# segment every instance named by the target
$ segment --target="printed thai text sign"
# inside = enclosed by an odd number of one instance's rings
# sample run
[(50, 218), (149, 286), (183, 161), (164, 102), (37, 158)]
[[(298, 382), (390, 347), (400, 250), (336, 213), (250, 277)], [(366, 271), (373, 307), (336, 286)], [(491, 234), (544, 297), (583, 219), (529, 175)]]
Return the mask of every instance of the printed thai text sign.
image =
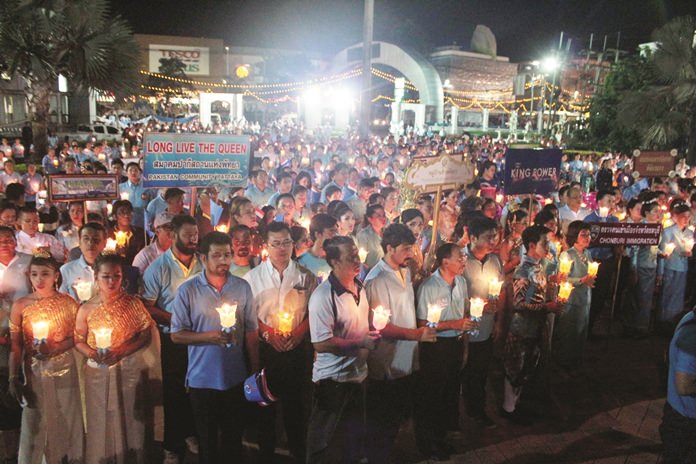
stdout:
[(407, 172), (405, 178), (405, 184), (413, 188), (426, 189), (433, 186), (460, 185), (470, 183), (474, 177), (474, 166), (468, 159), (458, 160), (454, 157), (450, 155), (443, 155), (438, 157), (426, 158), (413, 163)]
[(658, 245), (662, 226), (661, 224), (634, 223), (591, 223), (591, 246), (612, 246), (616, 245), (637, 246), (651, 246)]
[(532, 193), (546, 195), (556, 190), (560, 176), (560, 171), (562, 151), (558, 149), (507, 149), (505, 155), (504, 191), (506, 195), (527, 194)]
[(670, 152), (639, 152), (637, 150), (633, 157), (633, 171), (638, 173), (642, 177), (665, 177), (669, 175), (670, 171), (674, 170), (675, 164), (675, 156)]
[(115, 200), (119, 198), (119, 180), (117, 175), (49, 175), (47, 184), (48, 188), (49, 201), (54, 202), (84, 201)]
[(220, 184), (232, 187), (245, 187), (249, 176), (250, 141), (247, 136), (239, 136), (216, 134), (180, 134), (158, 133), (156, 134), (146, 134), (143, 141), (144, 163), (143, 181), (145, 187), (205, 187), (211, 184)]

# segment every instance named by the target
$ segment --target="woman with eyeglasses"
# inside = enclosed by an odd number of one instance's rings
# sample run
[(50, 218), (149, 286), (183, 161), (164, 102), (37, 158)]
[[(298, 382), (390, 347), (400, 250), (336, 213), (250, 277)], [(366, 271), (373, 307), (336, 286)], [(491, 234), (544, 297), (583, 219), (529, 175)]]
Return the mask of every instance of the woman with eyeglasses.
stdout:
[(553, 339), (553, 348), (554, 358), (561, 367), (568, 370), (575, 369), (580, 366), (589, 327), (589, 319), (591, 296), (591, 289), (594, 285), (595, 277), (588, 275), (588, 263), (592, 261), (592, 257), (587, 249), (591, 241), (590, 224), (582, 221), (573, 221), (568, 227), (566, 242), (570, 248), (562, 254), (562, 259), (567, 256), (572, 262), (570, 272), (565, 279), (573, 286), (573, 288), (563, 310), (556, 314), (556, 318)]

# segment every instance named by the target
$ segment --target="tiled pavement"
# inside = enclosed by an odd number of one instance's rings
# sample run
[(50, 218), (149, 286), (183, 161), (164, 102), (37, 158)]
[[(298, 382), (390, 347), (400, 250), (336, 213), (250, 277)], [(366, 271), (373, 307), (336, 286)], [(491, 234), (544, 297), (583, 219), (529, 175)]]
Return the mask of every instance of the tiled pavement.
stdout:
[[(539, 463), (654, 464), (660, 462), (661, 447), (658, 428), (661, 420), (665, 394), (664, 386), (661, 382), (660, 366), (667, 343), (667, 339), (654, 336), (643, 340), (612, 338), (607, 348), (605, 341), (589, 341), (586, 347), (585, 368), (580, 374), (572, 377), (560, 376), (552, 370), (547, 370), (546, 380), (540, 380), (523, 395), (523, 403), (539, 417), (533, 426), (525, 427), (514, 425), (498, 416), (497, 410), (502, 400), (502, 372), (498, 366), (494, 366), (489, 381), (487, 408), (489, 415), (499, 425), (494, 429), (482, 429), (462, 413), (462, 432), (451, 441), (456, 451), (448, 462), (479, 464), (535, 464)], [(397, 441), (397, 463), (424, 463), (416, 450), (411, 424), (407, 424), (402, 430)], [(249, 461), (255, 462), (254, 450), (248, 448)], [(291, 462), (286, 458), (278, 456), (279, 463)], [(186, 459), (187, 463), (195, 463), (196, 459)]]

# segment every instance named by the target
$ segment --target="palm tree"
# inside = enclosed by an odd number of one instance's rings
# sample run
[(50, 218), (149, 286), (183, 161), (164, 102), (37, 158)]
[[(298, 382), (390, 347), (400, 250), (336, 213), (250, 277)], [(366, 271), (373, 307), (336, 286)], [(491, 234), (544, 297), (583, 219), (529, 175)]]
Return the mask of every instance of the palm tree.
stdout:
[(0, 8), (0, 60), (10, 74), (22, 76), (27, 83), (27, 92), (33, 115), (33, 131), (36, 156), (43, 156), (47, 147), (47, 126), (50, 107), (50, 96), (54, 92), (59, 74), (65, 76), (74, 91), (85, 92), (91, 89), (114, 92), (117, 97), (133, 94), (138, 89), (139, 75), (140, 49), (129, 26), (119, 17), (111, 14), (106, 0), (2, 0)]
[(630, 93), (619, 106), (618, 117), (622, 126), (638, 128), (643, 135), (644, 148), (667, 149), (677, 147), (686, 148), (689, 163), (693, 165), (696, 161), (696, 42), (694, 34), (696, 30), (696, 18), (687, 16), (674, 19), (653, 33), (653, 38), (658, 48), (650, 55), (649, 63), (653, 68), (656, 78), (652, 85), (641, 91)]

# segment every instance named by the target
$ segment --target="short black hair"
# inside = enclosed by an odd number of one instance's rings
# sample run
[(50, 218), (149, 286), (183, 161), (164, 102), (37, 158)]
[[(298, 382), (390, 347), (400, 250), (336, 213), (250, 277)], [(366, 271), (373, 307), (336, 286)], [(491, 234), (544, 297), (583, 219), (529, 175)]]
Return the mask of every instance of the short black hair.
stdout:
[(99, 271), (100, 267), (107, 264), (112, 264), (116, 265), (120, 267), (123, 274), (125, 268), (125, 264), (124, 260), (120, 255), (113, 253), (101, 253), (96, 259), (93, 268), (95, 273)]
[(231, 247), (231, 237), (227, 234), (217, 231), (212, 231), (203, 237), (199, 245), (199, 250), (201, 254), (207, 257), (209, 251), (212, 245), (227, 245)]
[(337, 219), (328, 214), (320, 213), (311, 218), (309, 232), (310, 230), (310, 237), (312, 240), (316, 240), (316, 235), (322, 233), (326, 230), (337, 225)]
[(460, 247), (455, 243), (449, 242), (441, 245), (436, 251), (436, 262), (438, 267), (442, 266), (442, 261), (445, 259), (450, 258), (454, 249)]
[(18, 209), (18, 218), (22, 213), (29, 214), (38, 214), (38, 210), (33, 206), (29, 205), (25, 205), (19, 208)]
[(264, 228), (264, 240), (268, 242), (269, 233), (278, 233), (284, 231), (291, 235), (291, 230), (288, 224), (284, 222), (273, 221)]
[(173, 198), (179, 197), (185, 195), (185, 191), (181, 189), (177, 188), (168, 188), (165, 192), (164, 197), (165, 201), (167, 201)]
[(328, 240), (323, 243), (323, 248), (326, 255), (325, 258), (327, 263), (333, 268), (333, 262), (339, 261), (341, 257), (341, 247), (349, 246), (356, 247), (354, 240), (350, 237), (344, 236), (336, 236)]
[(229, 235), (232, 236), (237, 233), (240, 232), (251, 233), (251, 228), (243, 224), (238, 224), (234, 226), (229, 230)]
[(12, 228), (2, 225), (0, 225), (0, 235), (3, 234), (7, 234), (11, 235), (14, 240), (16, 241), (15, 232)]
[(126, 170), (127, 170), (131, 167), (135, 167), (140, 171), (141, 169), (139, 164), (135, 162), (129, 162), (126, 166)]
[(174, 232), (178, 233), (184, 225), (198, 225), (195, 219), (189, 215), (183, 214), (179, 214), (174, 216), (171, 220), (171, 225)]
[(6, 186), (5, 195), (7, 200), (15, 202), (21, 199), (25, 194), (25, 188), (23, 184), (17, 183), (12, 183)]
[(382, 236), (381, 245), (384, 252), (386, 254), (388, 245), (395, 248), (401, 245), (415, 245), (416, 239), (413, 233), (406, 225), (398, 223), (389, 225), (385, 228)]
[(609, 196), (614, 196), (614, 193), (610, 190), (599, 190), (596, 195), (596, 199), (597, 201), (601, 201), (604, 197)]
[(335, 185), (330, 185), (326, 187), (325, 195), (327, 199), (331, 196), (338, 192), (342, 192), (341, 188)]
[(287, 198), (291, 199), (293, 202), (294, 204), (295, 200), (295, 199), (293, 195), (289, 193), (284, 193), (278, 195), (275, 200), (275, 207), (277, 208), (281, 200)]
[(496, 221), (488, 217), (481, 215), (476, 215), (468, 222), (467, 227), (468, 232), (470, 237), (480, 237), (484, 233), (490, 230), (497, 231), (497, 225)]
[(523, 244), (528, 251), (532, 243), (536, 244), (545, 236), (551, 231), (547, 228), (543, 226), (535, 225), (526, 228), (522, 233), (522, 238)]
[(128, 210), (132, 212), (133, 211), (133, 207), (132, 203), (128, 200), (118, 200), (113, 203), (112, 210), (113, 214), (116, 215), (119, 209), (124, 207), (128, 209)]
[(107, 233), (106, 228), (101, 224), (97, 222), (87, 222), (80, 227), (78, 231), (78, 237), (81, 237), (83, 231), (86, 230), (92, 230), (98, 232), (102, 232), (106, 238)]
[(577, 220), (570, 223), (567, 230), (566, 235), (566, 242), (569, 247), (573, 247), (576, 242), (579, 234), (582, 230), (591, 230), (591, 224), (580, 220)]

